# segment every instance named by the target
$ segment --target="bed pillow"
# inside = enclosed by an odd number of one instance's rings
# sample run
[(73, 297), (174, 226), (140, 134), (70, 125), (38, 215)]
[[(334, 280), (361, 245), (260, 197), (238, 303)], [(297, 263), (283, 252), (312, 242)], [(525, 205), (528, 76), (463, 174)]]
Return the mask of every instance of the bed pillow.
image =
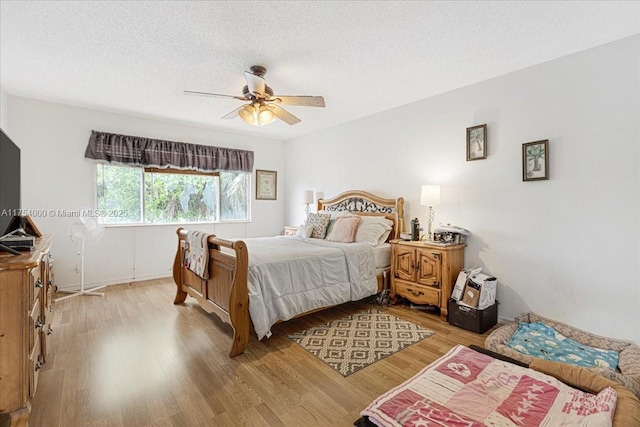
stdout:
[(393, 221), (382, 217), (363, 216), (356, 233), (354, 241), (360, 243), (367, 243), (372, 246), (376, 246), (385, 241), (392, 229)]
[(381, 236), (378, 241), (378, 245), (384, 244), (387, 240), (388, 239), (390, 234), (391, 234), (392, 229), (391, 228), (387, 230), (381, 235)]
[(358, 226), (361, 218), (357, 216), (343, 216), (335, 219), (326, 238), (327, 241), (346, 243), (353, 243)]
[(305, 222), (304, 226), (312, 226), (313, 228), (311, 236), (313, 238), (324, 239), (326, 235), (327, 226), (331, 217), (329, 214), (309, 213)]
[(313, 230), (313, 226), (299, 226), (295, 234), (295, 236), (299, 237), (310, 238), (312, 234)]

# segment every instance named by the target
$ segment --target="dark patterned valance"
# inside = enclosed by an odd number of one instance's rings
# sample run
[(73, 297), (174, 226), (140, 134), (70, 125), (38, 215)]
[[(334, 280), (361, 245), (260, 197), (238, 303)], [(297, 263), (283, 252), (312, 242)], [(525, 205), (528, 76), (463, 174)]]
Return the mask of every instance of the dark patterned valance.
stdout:
[(117, 163), (148, 167), (185, 169), (206, 172), (212, 172), (222, 170), (252, 172), (254, 156), (253, 151), (233, 149), (171, 141), (166, 141), (134, 136), (123, 135), (92, 131), (85, 153), (85, 158)]

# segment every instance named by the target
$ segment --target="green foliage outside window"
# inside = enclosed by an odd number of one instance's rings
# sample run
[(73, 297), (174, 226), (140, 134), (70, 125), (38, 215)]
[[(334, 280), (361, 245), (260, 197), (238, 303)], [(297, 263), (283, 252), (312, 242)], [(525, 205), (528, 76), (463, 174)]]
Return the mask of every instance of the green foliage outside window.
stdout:
[[(104, 212), (105, 223), (147, 223), (151, 224), (248, 220), (250, 174), (241, 172), (220, 172), (216, 174), (198, 174), (174, 172), (157, 172), (145, 171), (141, 168), (106, 165), (97, 165), (97, 190), (98, 208)], [(142, 192), (144, 199), (144, 208), (140, 209)], [(118, 215), (108, 216), (114, 210)], [(119, 213), (126, 210), (125, 216)]]
[(220, 198), (221, 206), (220, 212), (221, 216), (221, 220), (236, 220), (248, 218), (249, 184), (249, 179), (250, 175), (246, 173), (236, 172), (230, 172), (226, 173), (220, 173), (220, 182), (221, 194)]
[[(101, 211), (106, 213), (103, 217), (105, 223), (141, 223), (141, 177), (142, 169), (138, 168), (111, 166), (99, 164), (97, 167), (97, 208)], [(107, 214), (112, 212), (122, 214), (111, 215)]]

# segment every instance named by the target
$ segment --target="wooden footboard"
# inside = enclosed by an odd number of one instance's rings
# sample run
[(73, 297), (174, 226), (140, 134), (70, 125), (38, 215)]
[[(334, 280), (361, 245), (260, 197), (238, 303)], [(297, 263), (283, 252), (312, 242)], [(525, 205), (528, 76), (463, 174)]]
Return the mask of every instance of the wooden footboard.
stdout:
[(184, 266), (183, 261), (184, 246), (187, 232), (180, 227), (177, 231), (178, 237), (178, 246), (173, 267), (173, 277), (177, 287), (177, 291), (174, 304), (182, 304), (188, 295), (192, 296), (205, 311), (216, 314), (220, 319), (232, 326), (234, 331), (233, 342), (229, 356), (234, 357), (244, 352), (248, 343), (250, 328), (247, 279), (248, 273), (248, 253), (244, 241), (230, 241), (218, 238), (213, 235), (208, 237), (209, 255), (209, 278), (205, 280)]

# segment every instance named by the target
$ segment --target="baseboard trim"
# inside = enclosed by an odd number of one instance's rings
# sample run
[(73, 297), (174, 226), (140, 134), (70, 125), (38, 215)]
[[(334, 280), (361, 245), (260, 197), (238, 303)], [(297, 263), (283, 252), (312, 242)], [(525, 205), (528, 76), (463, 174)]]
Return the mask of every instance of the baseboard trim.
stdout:
[[(110, 286), (153, 280), (169, 278), (171, 277), (171, 274), (164, 274), (162, 275), (153, 275), (130, 278), (117, 279), (113, 280), (85, 284), (85, 289), (101, 289)], [(72, 293), (80, 290), (80, 283), (76, 283), (65, 287), (58, 286), (57, 289), (62, 292)]]
[(498, 319), (499, 323), (510, 323), (514, 322), (514, 318), (511, 318), (502, 316), (498, 316)]

